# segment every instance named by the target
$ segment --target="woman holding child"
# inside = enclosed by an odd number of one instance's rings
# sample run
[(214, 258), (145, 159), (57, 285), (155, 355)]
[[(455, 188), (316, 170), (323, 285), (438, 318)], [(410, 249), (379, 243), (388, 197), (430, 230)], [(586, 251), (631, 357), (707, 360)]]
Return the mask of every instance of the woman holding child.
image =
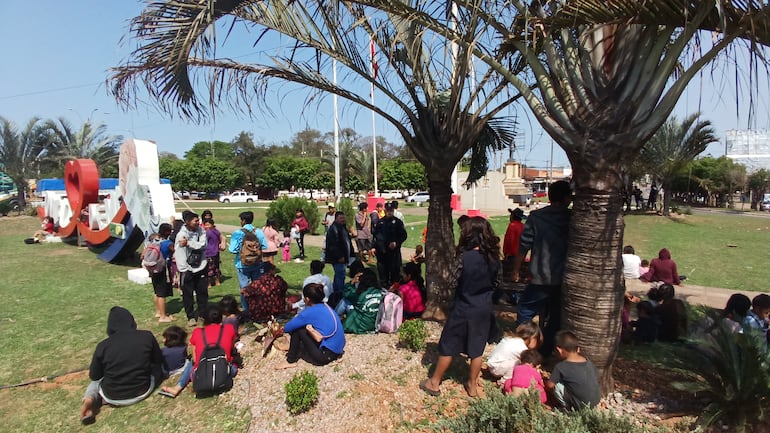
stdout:
[(472, 217), (462, 224), (453, 276), (456, 283), (455, 299), (439, 341), (438, 349), (439, 357), (433, 375), (420, 383), (420, 388), (428, 394), (435, 396), (440, 395), (440, 385), (444, 374), (450, 365), (453, 356), (463, 353), (467, 354), (471, 361), (468, 381), (463, 384), (468, 396), (477, 397), (478, 379), (482, 364), (482, 356), (493, 325), (493, 310), (492, 295), (495, 288), (499, 286), (501, 271), (499, 238), (495, 235), (488, 221), (481, 217)]

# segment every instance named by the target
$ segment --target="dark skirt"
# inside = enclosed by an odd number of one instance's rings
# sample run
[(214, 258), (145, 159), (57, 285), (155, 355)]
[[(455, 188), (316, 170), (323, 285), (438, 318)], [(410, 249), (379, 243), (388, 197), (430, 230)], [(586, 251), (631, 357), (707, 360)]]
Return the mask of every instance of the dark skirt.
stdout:
[(221, 277), (220, 262), (220, 255), (218, 254), (211, 257), (207, 257), (207, 276), (210, 278), (217, 278)]
[(463, 353), (467, 354), (469, 358), (476, 358), (483, 355), (487, 343), (490, 338), (493, 316), (488, 309), (463, 310), (463, 311), (453, 308), (442, 331), (438, 346), (439, 356), (454, 356)]

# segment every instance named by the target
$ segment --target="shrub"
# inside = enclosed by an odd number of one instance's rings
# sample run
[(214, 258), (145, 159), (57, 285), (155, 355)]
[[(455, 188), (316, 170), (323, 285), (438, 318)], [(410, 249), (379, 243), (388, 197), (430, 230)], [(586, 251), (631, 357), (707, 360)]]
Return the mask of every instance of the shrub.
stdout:
[(413, 351), (419, 351), (424, 350), (426, 345), (425, 341), (427, 334), (423, 320), (415, 319), (417, 320), (408, 320), (402, 323), (398, 330), (399, 344)]
[[(266, 213), (267, 218), (275, 218), (278, 222), (280, 227), (285, 230), (290, 228), (291, 221), (294, 219), (297, 208), (303, 209), (306, 218), (308, 222), (310, 233), (315, 233), (320, 223), (320, 215), (316, 204), (304, 198), (298, 197), (281, 197), (271, 203)], [(261, 222), (255, 222), (255, 226), (260, 226)]]
[(567, 413), (547, 410), (540, 402), (538, 393), (534, 392), (520, 397), (514, 397), (502, 394), (499, 389), (488, 387), (486, 398), (473, 400), (465, 412), (453, 418), (440, 420), (437, 424), (437, 430), (446, 430), (456, 433), (496, 432), (537, 433), (653, 433), (664, 433), (664, 428), (638, 426), (632, 419), (617, 416), (611, 412), (602, 412), (592, 409)]
[(347, 198), (341, 198), (337, 205), (337, 211), (342, 211), (345, 215), (347, 228), (352, 229), (355, 225), (355, 216), (357, 212), (357, 207), (354, 207), (353, 201)]
[(689, 381), (673, 383), (674, 388), (695, 393), (707, 399), (708, 403), (698, 419), (705, 426), (723, 423), (730, 427), (730, 431), (743, 432), (751, 430), (751, 422), (762, 422), (766, 411), (770, 409), (770, 375), (768, 369), (764, 335), (757, 335), (751, 332), (741, 334), (733, 333), (718, 316), (711, 314), (712, 323), (716, 323), (705, 337), (688, 345), (686, 350), (674, 361), (674, 365), (691, 378)]
[(304, 371), (294, 375), (292, 379), (284, 386), (286, 394), (285, 400), (288, 410), (292, 414), (298, 414), (306, 411), (313, 407), (317, 402), (319, 394), (318, 385), (318, 378), (315, 373), (308, 371)]

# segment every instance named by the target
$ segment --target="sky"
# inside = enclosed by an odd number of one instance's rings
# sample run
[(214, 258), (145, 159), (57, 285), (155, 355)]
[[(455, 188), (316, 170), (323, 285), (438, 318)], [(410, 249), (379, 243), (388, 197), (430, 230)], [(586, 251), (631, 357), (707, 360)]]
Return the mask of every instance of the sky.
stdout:
[[(106, 84), (110, 68), (119, 65), (129, 56), (130, 46), (120, 40), (128, 35), (129, 21), (143, 10), (144, 3), (137, 0), (77, 0), (66, 2), (50, 0), (40, 0), (31, 5), (18, 1), (0, 1), (0, 15), (6, 18), (0, 28), (0, 38), (4, 60), (0, 64), (0, 114), (22, 128), (34, 115), (46, 119), (64, 117), (76, 126), (88, 121), (107, 124), (109, 134), (153, 140), (161, 151), (171, 152), (181, 156), (196, 142), (213, 140), (230, 141), (242, 131), (252, 132), (257, 144), (285, 144), (297, 133), (309, 127), (325, 133), (334, 130), (331, 97), (324, 100), (325, 107), (305, 109), (304, 96), (308, 93), (303, 89), (277, 86), (273, 97), (280, 102), (274, 117), (257, 114), (252, 118), (228, 112), (218, 114), (215, 122), (199, 125), (168, 117), (149, 106), (127, 111), (108, 93)], [(752, 124), (747, 121), (747, 98), (742, 96), (736, 108), (734, 76), (706, 70), (689, 85), (674, 114), (681, 118), (699, 109), (705, 119), (711, 120), (720, 139), (728, 129), (768, 128), (769, 121), (767, 76), (758, 85), (761, 95)], [(568, 166), (566, 155), (542, 130), (522, 106), (517, 112), (520, 131), (515, 159), (530, 166), (547, 167), (552, 159), (554, 167)], [(372, 120), (370, 114), (346, 109), (341, 115), (341, 127), (351, 127), (363, 136), (372, 136)], [(395, 129), (382, 119), (376, 118), (374, 127), (377, 134), (396, 144), (404, 143)], [(711, 146), (706, 151), (716, 157), (724, 154), (724, 140)], [(498, 164), (507, 158), (507, 151), (493, 158), (493, 164)], [(254, 50), (247, 40), (243, 47), (244, 53)], [(230, 48), (236, 57), (240, 46)]]

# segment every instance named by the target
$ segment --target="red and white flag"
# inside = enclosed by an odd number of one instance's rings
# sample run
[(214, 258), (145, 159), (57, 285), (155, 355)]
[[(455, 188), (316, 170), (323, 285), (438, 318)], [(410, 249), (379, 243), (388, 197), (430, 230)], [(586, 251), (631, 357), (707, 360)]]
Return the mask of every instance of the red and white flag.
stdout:
[(374, 39), (370, 39), (370, 71), (374, 80), (376, 80), (378, 74), (379, 66), (375, 58), (375, 44), (373, 40)]

